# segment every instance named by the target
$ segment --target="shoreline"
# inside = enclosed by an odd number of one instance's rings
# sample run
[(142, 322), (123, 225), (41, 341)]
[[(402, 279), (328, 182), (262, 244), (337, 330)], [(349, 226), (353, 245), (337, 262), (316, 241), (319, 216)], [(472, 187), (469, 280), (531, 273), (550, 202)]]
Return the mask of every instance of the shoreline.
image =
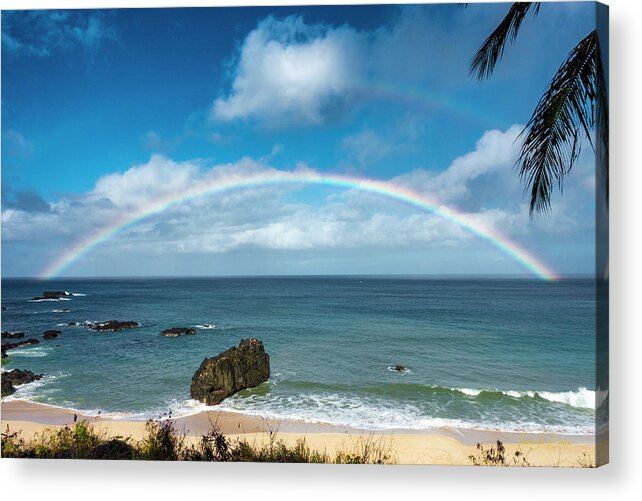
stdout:
[[(392, 430), (378, 431), (353, 429), (330, 424), (270, 419), (234, 412), (209, 410), (171, 419), (177, 432), (185, 435), (187, 441), (198, 441), (215, 423), (223, 434), (232, 440), (245, 440), (256, 445), (266, 444), (276, 433), (277, 438), (290, 445), (303, 438), (312, 449), (333, 454), (341, 450), (350, 450), (359, 441), (370, 436), (388, 445), (398, 464), (436, 464), (471, 465), (468, 455), (476, 455), (476, 443), (495, 444), (498, 439), (504, 443), (508, 455), (518, 449), (525, 453), (533, 466), (578, 466), (578, 460), (587, 454), (594, 462), (596, 455), (596, 437), (592, 435), (566, 435), (554, 433), (524, 433), (461, 429), (445, 427), (422, 430)], [(47, 429), (73, 425), (74, 410), (15, 399), (1, 404), (1, 431), (21, 432), (22, 437), (28, 441)], [(109, 436), (129, 436), (138, 441), (144, 436), (146, 421), (112, 419), (100, 416), (89, 416), (77, 412), (79, 421), (83, 419)]]

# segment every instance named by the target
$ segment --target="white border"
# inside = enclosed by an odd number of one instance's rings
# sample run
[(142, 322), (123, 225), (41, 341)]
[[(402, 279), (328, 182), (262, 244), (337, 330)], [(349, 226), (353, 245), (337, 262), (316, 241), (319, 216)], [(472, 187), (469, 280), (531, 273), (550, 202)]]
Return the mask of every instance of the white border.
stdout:
[[(642, 109), (642, 69), (639, 63), (642, 52), (642, 3), (637, 0), (610, 0), (611, 136), (611, 387), (611, 465), (596, 470), (536, 469), (504, 469), (426, 466), (360, 467), (342, 466), (160, 463), (0, 460), (3, 498), (38, 499), (45, 501), (87, 499), (177, 500), (198, 498), (223, 500), (320, 499), (388, 500), (459, 499), (475, 500), (485, 498), (550, 500), (631, 499), (642, 492), (642, 449), (638, 443), (640, 436), (642, 365), (642, 330), (640, 325), (642, 248), (640, 217), (642, 213), (642, 169), (638, 148), (641, 143), (640, 113)], [(180, 6), (179, 0), (101, 0), (97, 1), (47, 0), (0, 0), (1, 9), (48, 8), (75, 8)], [(314, 1), (225, 1), (189, 0), (188, 6), (225, 5), (314, 5)], [(356, 1), (348, 3), (410, 3), (412, 2)], [(324, 0), (321, 4), (341, 4), (349, 2)]]

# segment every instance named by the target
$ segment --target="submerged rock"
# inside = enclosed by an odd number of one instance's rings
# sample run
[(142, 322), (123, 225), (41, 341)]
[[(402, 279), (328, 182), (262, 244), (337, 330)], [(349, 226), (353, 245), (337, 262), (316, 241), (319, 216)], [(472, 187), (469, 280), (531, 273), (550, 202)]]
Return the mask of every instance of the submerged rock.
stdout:
[(10, 332), (6, 331), (1, 333), (1, 339), (11, 339), (24, 338), (25, 335), (24, 332)]
[(393, 368), (394, 371), (401, 372), (406, 372), (407, 370), (407, 368), (401, 365), (395, 365)]
[(89, 329), (100, 331), (104, 331), (115, 332), (138, 327), (140, 326), (140, 323), (133, 321), (123, 321), (109, 320), (109, 321), (90, 323), (87, 325)]
[(270, 374), (269, 355), (265, 352), (263, 344), (260, 340), (253, 338), (241, 340), (238, 348), (234, 347), (212, 358), (205, 358), (192, 378), (190, 393), (191, 397), (208, 405), (214, 405), (218, 404), (228, 397), (244, 389), (254, 387), (268, 380)]
[(192, 328), (182, 327), (175, 327), (161, 331), (161, 335), (168, 337), (177, 337), (187, 335), (193, 335), (197, 333), (196, 329)]
[(6, 396), (12, 394), (16, 391), (15, 386), (30, 383), (40, 379), (45, 375), (41, 374), (35, 374), (28, 370), (15, 369), (11, 371), (2, 372), (1, 392), (2, 396)]
[(51, 340), (49, 339), (54, 339), (63, 332), (59, 330), (47, 330), (49, 331), (45, 331), (43, 334), (44, 339)]
[(43, 292), (42, 296), (37, 296), (31, 299), (36, 301), (38, 300), (51, 299), (60, 299), (64, 297), (71, 296), (73, 295), (68, 292), (64, 291), (47, 291)]

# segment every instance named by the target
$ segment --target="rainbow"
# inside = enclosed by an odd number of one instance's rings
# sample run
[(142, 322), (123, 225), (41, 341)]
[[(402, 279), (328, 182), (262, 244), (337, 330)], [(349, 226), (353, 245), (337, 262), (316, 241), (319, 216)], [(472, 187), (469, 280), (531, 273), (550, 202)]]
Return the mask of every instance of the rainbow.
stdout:
[(281, 185), (323, 185), (345, 189), (352, 189), (383, 196), (440, 216), (458, 225), (473, 234), (485, 240), (537, 277), (550, 281), (558, 279), (556, 273), (524, 249), (497, 231), (484, 225), (468, 216), (429, 197), (389, 182), (343, 175), (325, 174), (307, 170), (292, 172), (278, 171), (274, 172), (225, 178), (202, 183), (195, 187), (157, 199), (152, 203), (120, 217), (115, 221), (97, 230), (75, 244), (46, 267), (39, 276), (43, 279), (55, 278), (97, 246), (107, 241), (121, 231), (143, 220), (172, 206), (196, 197), (226, 193), (234, 190)]

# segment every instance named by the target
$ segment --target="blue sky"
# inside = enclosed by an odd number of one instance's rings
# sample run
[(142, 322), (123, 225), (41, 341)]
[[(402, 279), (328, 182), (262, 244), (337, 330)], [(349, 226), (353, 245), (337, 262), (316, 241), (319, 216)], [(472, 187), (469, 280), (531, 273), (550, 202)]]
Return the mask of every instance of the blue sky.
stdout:
[[(594, 12), (592, 3), (545, 4), (536, 20), (530, 18), (489, 81), (479, 83), (468, 75), (469, 59), (507, 10), (507, 4), (407, 6), (152, 9), (2, 12), (2, 276), (33, 276), (80, 238), (130, 210), (208, 178), (264, 170), (312, 169), (391, 181), (442, 201), (502, 232), (561, 273), (593, 272), (594, 176), (592, 152), (587, 148), (560, 197), (555, 195), (552, 214), (531, 221), (514, 168), (517, 136), (550, 78), (576, 42), (593, 28)], [(319, 188), (299, 190), (281, 187), (186, 203), (156, 215), (98, 247), (66, 271), (70, 275), (409, 273), (523, 273), (522, 269), (493, 248), (437, 217), (358, 193)]]

